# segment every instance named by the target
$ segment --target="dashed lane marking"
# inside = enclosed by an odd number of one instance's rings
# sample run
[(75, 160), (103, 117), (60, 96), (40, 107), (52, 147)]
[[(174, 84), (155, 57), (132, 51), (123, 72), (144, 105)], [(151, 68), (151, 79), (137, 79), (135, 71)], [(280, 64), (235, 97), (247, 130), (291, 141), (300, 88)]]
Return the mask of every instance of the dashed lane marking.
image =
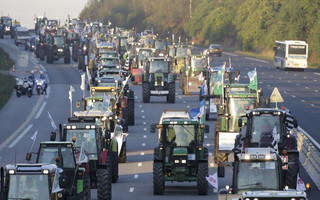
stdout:
[(143, 122), (143, 125), (146, 125), (146, 122)]
[(306, 86), (305, 88), (308, 89), (310, 88)]
[(144, 113), (144, 110), (141, 110), (142, 113)]
[(284, 91), (285, 94), (288, 94), (286, 93), (288, 92)]
[(294, 95), (291, 96), (294, 98), (296, 98), (296, 96)]
[(300, 84), (298, 83), (295, 84), (298, 86), (300, 86)]
[(313, 107), (316, 105), (313, 104), (309, 104)]
[(317, 93), (320, 91), (317, 90), (313, 90)]
[(206, 139), (209, 137), (206, 135), (203, 137)]
[(33, 126), (34, 125), (30, 124), (16, 139), (9, 145), (9, 148), (11, 148), (17, 144), (15, 143), (18, 143), (22, 138)]
[(226, 52), (224, 52), (222, 53), (230, 56), (232, 56), (237, 57), (238, 55)]
[(134, 179), (138, 179), (139, 175), (137, 174), (135, 174), (134, 177)]
[(47, 102), (43, 102), (38, 112), (35, 117), (35, 119), (38, 119), (42, 113), (45, 106), (46, 106)]
[(269, 63), (269, 62), (262, 60), (257, 59), (248, 57), (245, 57), (246, 59), (256, 61), (258, 62)]
[(50, 92), (51, 87), (49, 85), (47, 88), (47, 93), (45, 97), (45, 98), (49, 98)]
[(179, 99), (182, 99), (182, 97), (179, 97)]
[(143, 105), (139, 105), (140, 109), (142, 106)]
[(270, 85), (267, 85), (267, 87), (270, 87)]
[(143, 120), (145, 117), (146, 116), (142, 116)]
[(183, 103), (186, 103), (186, 101), (183, 101)]
[(316, 80), (312, 80), (315, 82), (319, 81), (315, 79)]
[(188, 108), (190, 108), (189, 104), (187, 107)]
[(142, 146), (146, 146), (146, 144), (144, 143), (142, 143)]
[(143, 138), (147, 138), (147, 135), (144, 135)]
[(212, 156), (213, 155), (212, 152), (209, 152), (209, 156)]
[(147, 131), (147, 128), (143, 128), (144, 131)]
[(141, 167), (142, 165), (142, 163), (138, 163), (138, 167)]
[(306, 102), (306, 101), (302, 99), (301, 102)]
[(141, 156), (144, 156), (146, 154), (143, 152), (141, 152)]
[(320, 73), (315, 72), (313, 73), (320, 76)]
[(287, 82), (290, 83), (292, 81), (288, 80)]
[(205, 145), (208, 147), (211, 145), (208, 143)]
[(134, 190), (134, 188), (132, 186), (129, 190), (130, 193), (131, 191), (131, 194)]

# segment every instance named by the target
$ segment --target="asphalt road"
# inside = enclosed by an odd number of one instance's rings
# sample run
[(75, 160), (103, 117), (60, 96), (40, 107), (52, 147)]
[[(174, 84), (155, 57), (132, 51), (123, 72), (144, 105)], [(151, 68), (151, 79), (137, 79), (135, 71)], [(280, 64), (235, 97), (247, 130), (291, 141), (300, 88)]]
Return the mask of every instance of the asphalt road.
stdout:
[[(48, 140), (52, 129), (49, 120), (47, 112), (49, 111), (56, 123), (64, 123), (70, 115), (70, 103), (68, 97), (68, 92), (71, 84), (75, 89), (74, 100), (80, 100), (82, 96), (80, 89), (80, 73), (77, 69), (75, 63), (64, 65), (62, 59), (54, 64), (48, 64), (30, 58), (30, 66), (18, 70), (31, 70), (36, 65), (45, 69), (48, 75), (50, 89), (47, 95), (35, 95), (30, 98), (24, 96), (17, 98), (13, 92), (11, 99), (0, 112), (0, 123), (2, 140), (0, 146), (0, 166), (16, 162), (25, 162), (25, 156), (32, 146), (31, 136), (38, 130), (37, 138), (32, 150), (36, 152), (40, 142)], [(151, 102), (147, 104), (142, 103), (142, 92), (141, 85), (135, 85), (131, 87), (135, 92), (135, 126), (130, 126), (127, 144), (127, 162), (120, 165), (119, 172), (120, 176), (118, 182), (112, 185), (112, 191), (113, 199), (176, 199), (180, 198), (189, 199), (217, 199), (217, 196), (210, 187), (208, 196), (197, 196), (196, 183), (166, 183), (165, 195), (159, 196), (153, 196), (152, 173), (153, 150), (157, 145), (157, 135), (148, 132), (150, 125), (159, 121), (162, 111), (166, 108), (194, 108), (199, 106), (198, 96), (183, 96), (180, 89), (176, 89), (176, 104), (167, 104), (164, 97), (151, 97)], [(292, 110), (299, 120), (300, 126), (304, 129), (318, 141), (316, 127), (318, 120), (320, 104), (319, 93), (314, 90), (320, 89), (320, 70), (308, 70), (304, 72), (288, 71), (281, 71), (274, 69), (273, 64), (267, 61), (250, 59), (245, 56), (232, 55), (234, 68), (241, 70), (241, 82), (248, 82), (247, 72), (256, 67), (258, 72), (258, 79), (266, 97), (270, 95), (274, 86), (278, 87), (285, 101), (285, 105)], [(205, 144), (209, 150), (209, 174), (213, 174), (215, 170), (212, 162), (214, 121), (209, 121), (210, 133), (206, 135)], [(25, 52), (22, 47), (16, 48), (11, 39), (0, 40), (0, 46), (4, 48), (12, 55)], [(227, 184), (231, 185), (231, 169), (227, 169), (225, 178), (219, 180), (219, 187), (223, 188)], [(220, 65), (231, 56), (223, 53), (223, 57), (214, 57), (214, 65)], [(305, 171), (301, 168), (301, 177), (306, 181), (314, 185)], [(316, 200), (320, 193), (318, 189), (313, 188), (310, 199)], [(92, 190), (92, 199), (96, 199), (96, 191)], [(16, 72), (19, 77), (24, 74)]]

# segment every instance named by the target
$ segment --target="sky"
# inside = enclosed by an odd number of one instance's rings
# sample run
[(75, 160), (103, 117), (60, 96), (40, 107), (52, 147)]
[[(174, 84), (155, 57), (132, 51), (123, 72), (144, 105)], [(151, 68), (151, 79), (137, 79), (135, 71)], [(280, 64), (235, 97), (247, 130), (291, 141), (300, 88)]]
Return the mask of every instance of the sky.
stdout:
[(30, 29), (34, 29), (34, 15), (41, 16), (45, 15), (49, 20), (51, 18), (56, 19), (60, 19), (62, 25), (63, 25), (69, 14), (71, 18), (78, 18), (81, 11), (85, 6), (88, 0), (0, 0), (0, 12), (1, 16), (10, 16), (14, 20), (20, 21), (22, 26), (26, 27)]

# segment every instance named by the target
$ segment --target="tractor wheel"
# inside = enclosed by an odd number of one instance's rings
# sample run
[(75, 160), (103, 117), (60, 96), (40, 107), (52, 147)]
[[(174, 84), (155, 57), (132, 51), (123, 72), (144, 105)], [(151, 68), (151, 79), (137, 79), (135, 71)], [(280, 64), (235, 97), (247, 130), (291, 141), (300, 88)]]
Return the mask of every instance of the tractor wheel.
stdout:
[(33, 93), (32, 90), (28, 90), (27, 92), (27, 96), (30, 98), (31, 97)]
[(128, 125), (134, 125), (135, 121), (133, 120), (135, 120), (134, 105), (134, 99), (128, 99), (127, 103), (128, 119)]
[(142, 90), (143, 94), (142, 93), (143, 97), (143, 102), (145, 103), (149, 103), (150, 101), (150, 86), (148, 82), (144, 82), (143, 84), (142, 82), (142, 88), (143, 86)]
[(207, 195), (208, 191), (208, 183), (206, 179), (206, 178), (208, 175), (208, 163), (206, 162), (202, 163), (198, 163), (198, 167), (197, 180), (197, 186), (198, 194), (201, 195)]
[(79, 56), (78, 61), (78, 69), (80, 69), (84, 70), (84, 56)]
[(214, 157), (214, 159), (215, 163), (219, 165), (220, 166), (227, 166), (225, 165), (220, 163), (225, 162), (229, 161), (228, 160), (227, 154), (223, 153), (218, 153), (217, 156)]
[(153, 165), (153, 191), (154, 195), (162, 195), (164, 193), (165, 185), (164, 175), (163, 168), (163, 163), (159, 162), (154, 162)]
[(124, 142), (123, 141), (122, 148), (119, 155), (118, 160), (119, 163), (125, 163), (126, 161), (126, 142)]
[(293, 155), (288, 157), (288, 163), (292, 163), (293, 164), (288, 164), (288, 168), (285, 172), (285, 185), (292, 189), (296, 189), (297, 176), (299, 172), (299, 155)]
[(54, 60), (53, 53), (50, 49), (47, 56), (47, 63), (49, 64), (53, 64), (54, 62)]
[(41, 61), (44, 61), (45, 57), (44, 53), (44, 49), (41, 48), (37, 51), (39, 51), (39, 57)]
[(175, 103), (175, 83), (173, 82), (171, 83), (169, 83), (169, 92), (167, 100), (168, 103)]
[(118, 159), (118, 157), (117, 152), (112, 151), (111, 154), (111, 162), (112, 178), (112, 183), (116, 183), (118, 181), (119, 175)]
[(97, 169), (97, 195), (99, 200), (111, 200), (112, 198), (112, 193), (111, 195), (112, 189), (112, 182), (110, 170), (110, 167), (106, 168), (108, 169)]
[(123, 126), (123, 131), (126, 132), (128, 131), (128, 109), (126, 108), (122, 108), (122, 119), (124, 119), (125, 123)]
[(70, 59), (71, 61), (70, 56), (70, 51), (66, 51), (65, 53), (64, 62), (66, 64), (70, 64)]
[(40, 89), (38, 88), (35, 90), (37, 91), (37, 95), (40, 95)]
[(90, 177), (89, 175), (85, 175), (84, 179), (83, 188), (84, 186), (83, 190), (84, 194), (84, 199), (87, 200), (91, 200), (91, 190)]

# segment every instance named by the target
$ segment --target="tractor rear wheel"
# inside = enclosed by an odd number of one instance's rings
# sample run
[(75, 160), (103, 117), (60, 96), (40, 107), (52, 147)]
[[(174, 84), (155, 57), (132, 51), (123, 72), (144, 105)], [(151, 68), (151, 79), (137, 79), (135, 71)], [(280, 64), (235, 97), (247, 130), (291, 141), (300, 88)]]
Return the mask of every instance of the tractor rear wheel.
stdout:
[(143, 97), (143, 102), (145, 103), (149, 103), (150, 101), (150, 86), (148, 82), (144, 82), (143, 84), (142, 82), (142, 88), (143, 86), (142, 90), (143, 94), (142, 93)]
[(111, 182), (112, 182), (110, 170), (110, 167), (106, 168), (108, 169), (97, 169), (97, 195), (99, 200), (111, 200), (112, 198), (112, 193), (111, 195), (112, 188), (111, 190), (112, 185)]
[(297, 176), (299, 172), (299, 154), (295, 155), (288, 156), (288, 163), (292, 163), (293, 164), (288, 164), (288, 168), (285, 172), (285, 185), (292, 189), (296, 189), (297, 177)]
[(169, 92), (167, 100), (168, 103), (175, 103), (175, 83), (173, 82), (171, 83), (169, 83)]
[(153, 191), (154, 195), (162, 195), (164, 193), (165, 185), (164, 175), (163, 168), (163, 163), (159, 162), (154, 162), (153, 165)]
[(91, 200), (91, 190), (90, 177), (89, 175), (85, 175), (84, 180), (83, 189), (84, 195), (84, 199), (87, 200)]
[(126, 142), (123, 142), (121, 150), (118, 158), (118, 162), (121, 163), (125, 163), (126, 161)]
[(118, 181), (119, 175), (118, 159), (118, 157), (117, 152), (112, 151), (111, 154), (111, 162), (112, 178), (112, 183), (116, 183)]
[(198, 194), (201, 195), (207, 195), (208, 191), (208, 183), (206, 179), (206, 178), (208, 175), (208, 163), (206, 162), (202, 163), (198, 163), (198, 167), (197, 180), (197, 186)]
[(134, 105), (134, 99), (128, 99), (127, 103), (128, 119), (128, 125), (134, 125), (135, 121), (133, 120), (135, 120)]

